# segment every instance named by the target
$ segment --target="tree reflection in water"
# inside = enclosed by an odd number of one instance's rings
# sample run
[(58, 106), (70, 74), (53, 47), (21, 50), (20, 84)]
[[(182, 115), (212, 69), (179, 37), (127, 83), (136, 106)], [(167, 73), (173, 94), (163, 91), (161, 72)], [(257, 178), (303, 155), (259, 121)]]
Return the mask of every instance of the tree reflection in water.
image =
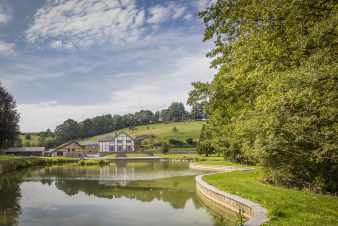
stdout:
[(20, 172), (13, 175), (5, 174), (7, 175), (1, 175), (0, 180), (0, 225), (3, 226), (13, 226), (18, 224), (18, 216), (20, 215), (21, 211), (19, 203), (20, 195), (20, 184), (22, 180), (23, 174), (24, 173)]

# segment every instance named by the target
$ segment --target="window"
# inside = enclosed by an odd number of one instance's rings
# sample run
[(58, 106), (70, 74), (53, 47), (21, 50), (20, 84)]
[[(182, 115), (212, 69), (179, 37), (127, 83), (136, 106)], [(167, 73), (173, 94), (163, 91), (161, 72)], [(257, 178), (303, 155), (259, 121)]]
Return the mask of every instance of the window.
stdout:
[(109, 151), (114, 152), (115, 151), (115, 147), (116, 146), (112, 145), (110, 146), (109, 147)]

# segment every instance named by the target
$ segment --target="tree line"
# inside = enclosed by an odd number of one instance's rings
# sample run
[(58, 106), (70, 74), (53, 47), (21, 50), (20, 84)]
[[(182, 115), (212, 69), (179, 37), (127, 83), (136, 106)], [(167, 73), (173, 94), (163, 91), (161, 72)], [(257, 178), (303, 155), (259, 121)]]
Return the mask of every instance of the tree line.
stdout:
[(188, 112), (185, 108), (184, 104), (179, 102), (173, 102), (169, 107), (160, 111), (153, 112), (149, 110), (141, 110), (137, 112), (123, 115), (114, 115), (108, 114), (91, 118), (78, 122), (72, 119), (68, 119), (56, 127), (55, 132), (56, 144), (61, 144), (67, 141), (76, 139), (89, 137), (106, 133), (123, 128), (132, 128), (136, 126), (162, 122), (176, 122), (190, 120), (200, 120), (206, 117), (203, 104), (197, 104), (192, 107), (192, 111)]
[(199, 14), (205, 25), (204, 41), (214, 41), (214, 47), (207, 55), (213, 59), (211, 65), (217, 72), (211, 83), (193, 82), (194, 90), (190, 92), (188, 104), (207, 102), (208, 121), (201, 135), (200, 145), (206, 150), (222, 152), (230, 160), (244, 163), (261, 164), (264, 168), (266, 182), (325, 192), (338, 192), (338, 105), (337, 2), (333, 0), (296, 1), (290, 0), (253, 1), (245, 0), (232, 1), (224, 0), (217, 0), (207, 9)]

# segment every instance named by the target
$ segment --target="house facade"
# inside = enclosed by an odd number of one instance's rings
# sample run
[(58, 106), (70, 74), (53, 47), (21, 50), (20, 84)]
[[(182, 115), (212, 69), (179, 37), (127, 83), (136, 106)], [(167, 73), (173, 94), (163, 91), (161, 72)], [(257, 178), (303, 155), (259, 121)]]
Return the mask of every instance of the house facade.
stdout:
[(134, 139), (127, 134), (123, 132), (117, 134), (111, 138), (103, 139), (98, 141), (99, 145), (99, 148), (100, 152), (131, 152), (135, 151), (135, 146)]
[(68, 142), (56, 148), (55, 152), (57, 153), (57, 156), (77, 157), (83, 157), (88, 155), (89, 154), (94, 154), (98, 152), (98, 144), (95, 142), (93, 142), (81, 144), (80, 143), (75, 141), (70, 141), (72, 142)]

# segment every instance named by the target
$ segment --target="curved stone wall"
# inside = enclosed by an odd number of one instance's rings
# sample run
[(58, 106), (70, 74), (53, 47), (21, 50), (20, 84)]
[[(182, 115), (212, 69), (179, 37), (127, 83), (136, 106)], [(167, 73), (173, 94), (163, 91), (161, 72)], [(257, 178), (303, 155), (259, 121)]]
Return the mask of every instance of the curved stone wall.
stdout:
[[(196, 184), (197, 192), (202, 195), (209, 200), (215, 202), (219, 206), (226, 208), (238, 213), (240, 211), (242, 211), (243, 216), (249, 220), (245, 222), (245, 226), (258, 226), (268, 221), (267, 210), (258, 204), (251, 201), (229, 193), (224, 192), (209, 184), (203, 180), (203, 176), (208, 175), (207, 174), (196, 176)], [(253, 170), (248, 168), (229, 168), (227, 166), (225, 171), (242, 170)], [(204, 166), (205, 169), (211, 171), (214, 166), (208, 167), (210, 166)], [(196, 164), (192, 164), (190, 168), (197, 169)], [(201, 169), (201, 167), (198, 168)]]

